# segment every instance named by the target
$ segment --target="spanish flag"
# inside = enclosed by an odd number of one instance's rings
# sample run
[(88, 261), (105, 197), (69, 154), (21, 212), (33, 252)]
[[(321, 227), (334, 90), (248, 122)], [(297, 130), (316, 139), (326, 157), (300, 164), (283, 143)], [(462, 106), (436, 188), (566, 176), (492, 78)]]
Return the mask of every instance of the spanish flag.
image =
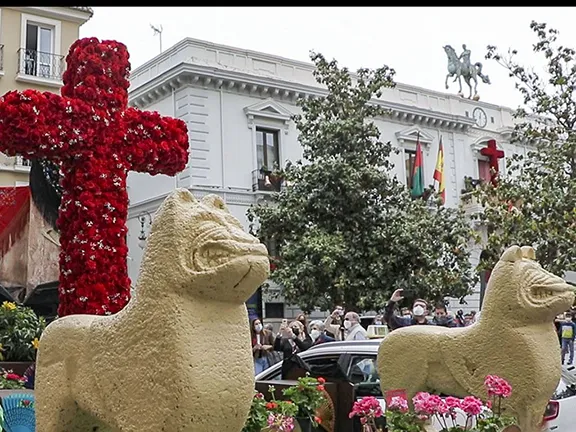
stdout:
[(433, 179), (438, 182), (439, 186), (439, 193), (441, 197), (442, 204), (445, 204), (445, 199), (446, 195), (445, 190), (445, 185), (444, 162), (444, 154), (443, 150), (442, 137), (440, 137), (439, 147), (437, 160), (435, 169)]

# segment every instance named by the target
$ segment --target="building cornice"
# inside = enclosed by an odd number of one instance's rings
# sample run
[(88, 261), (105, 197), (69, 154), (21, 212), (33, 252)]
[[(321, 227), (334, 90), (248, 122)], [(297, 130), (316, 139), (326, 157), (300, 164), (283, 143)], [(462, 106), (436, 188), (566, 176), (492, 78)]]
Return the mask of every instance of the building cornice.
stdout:
[[(209, 66), (182, 62), (131, 91), (130, 92), (130, 104), (136, 108), (144, 109), (157, 101), (165, 98), (174, 90), (187, 86), (196, 86), (233, 92), (244, 93), (263, 98), (271, 98), (295, 104), (298, 98), (312, 98), (321, 97), (327, 95), (327, 90), (321, 88), (308, 85), (265, 76), (257, 76), (240, 71), (221, 69)], [(474, 119), (468, 117), (449, 114), (431, 110), (373, 98), (373, 103), (377, 104), (388, 110), (388, 116), (393, 120), (426, 126), (458, 130), (465, 130), (475, 124)]]
[[(151, 70), (156, 69), (157, 65), (165, 63), (179, 52), (184, 50), (189, 47), (207, 49), (213, 52), (224, 52), (236, 56), (246, 56), (253, 59), (266, 61), (291, 67), (295, 67), (301, 70), (306, 71), (312, 74), (315, 68), (313, 63), (309, 62), (292, 59), (276, 55), (231, 46), (193, 38), (187, 37), (178, 42), (174, 45), (136, 68), (132, 71), (132, 75), (137, 76), (147, 70)], [(460, 97), (454, 94), (429, 89), (413, 85), (402, 83), (396, 83), (396, 89), (404, 91), (413, 92), (445, 99), (460, 99)], [(474, 105), (497, 110), (503, 110), (511, 113), (515, 111), (510, 108), (482, 101), (474, 101)], [(350, 75), (354, 82), (359, 77), (351, 71)]]
[(77, 23), (81, 25), (88, 21), (93, 16), (93, 12), (90, 8), (80, 7), (8, 7), (11, 9), (30, 14), (53, 18), (55, 19), (73, 22)]

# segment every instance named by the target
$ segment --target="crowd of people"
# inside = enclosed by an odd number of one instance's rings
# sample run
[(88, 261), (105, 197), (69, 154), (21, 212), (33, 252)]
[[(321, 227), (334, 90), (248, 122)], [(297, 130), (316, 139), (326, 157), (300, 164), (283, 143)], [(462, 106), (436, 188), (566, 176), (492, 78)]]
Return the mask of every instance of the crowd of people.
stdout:
[(251, 320), (251, 329), (252, 348), (256, 375), (265, 370), (272, 365), (297, 353), (307, 350), (312, 346), (336, 340), (334, 336), (326, 332), (324, 321), (316, 320), (307, 323), (307, 319), (304, 314), (300, 314), (296, 319), (290, 322), (286, 319), (282, 320), (279, 330), (274, 334), (274, 326), (270, 323), (263, 325), (262, 321), (258, 318)]
[(460, 309), (454, 316), (447, 311), (446, 302), (439, 302), (435, 304), (432, 317), (429, 316), (429, 309), (428, 302), (422, 299), (418, 298), (413, 301), (412, 309), (404, 308), (400, 309), (400, 314), (397, 313), (397, 304), (404, 299), (404, 289), (398, 289), (392, 295), (385, 307), (383, 319), (390, 331), (402, 327), (414, 325), (434, 325), (446, 327), (465, 327), (476, 322), (477, 316), (475, 311), (465, 314)]
[[(336, 341), (363, 340), (369, 338), (366, 330), (361, 324), (359, 314), (353, 311), (345, 311), (343, 307), (339, 306), (324, 320), (314, 320), (309, 323), (305, 314), (298, 315), (295, 320), (290, 322), (286, 319), (282, 320), (279, 330), (275, 332), (273, 323), (264, 324), (260, 318), (252, 319), (250, 326), (255, 370), (256, 376), (272, 365), (286, 359), (315, 345)], [(433, 310), (433, 315), (429, 317), (429, 305), (424, 299), (416, 299), (413, 303), (412, 309), (404, 308), (398, 310), (397, 305), (403, 298), (403, 290), (396, 290), (387, 304), (382, 315), (376, 315), (370, 324), (377, 326), (387, 326), (388, 330), (392, 331), (398, 328), (413, 325), (435, 325), (447, 327), (462, 327), (470, 325), (476, 321), (476, 313), (472, 312), (465, 315), (461, 310), (454, 315), (450, 314), (443, 302), (436, 304)]]

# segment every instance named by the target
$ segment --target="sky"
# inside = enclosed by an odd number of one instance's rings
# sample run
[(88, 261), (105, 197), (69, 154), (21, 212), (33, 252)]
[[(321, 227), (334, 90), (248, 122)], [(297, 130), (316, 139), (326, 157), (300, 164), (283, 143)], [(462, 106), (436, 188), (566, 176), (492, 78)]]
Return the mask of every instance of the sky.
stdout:
[(449, 93), (458, 93), (457, 82), (447, 91), (444, 86), (448, 61), (442, 46), (450, 44), (460, 53), (464, 43), (471, 51), (471, 61), (483, 63), (483, 72), (490, 76), (491, 86), (479, 82), (478, 91), (482, 101), (515, 108), (521, 104), (521, 98), (506, 70), (492, 60), (485, 60), (486, 45), (495, 45), (505, 52), (510, 48), (518, 49), (521, 63), (542, 72), (545, 63), (541, 55), (532, 53), (532, 44), (536, 42), (536, 36), (529, 27), (532, 20), (543, 22), (560, 31), (559, 41), (576, 48), (576, 28), (573, 24), (576, 8), (484, 7), (448, 8), (436, 7), (357, 7), (292, 8), (276, 7), (94, 7), (94, 15), (80, 30), (81, 37), (95, 36), (101, 39), (114, 39), (126, 44), (130, 52), (133, 70), (160, 53), (159, 37), (154, 35), (150, 25), (162, 26), (162, 46), (164, 50), (187, 37), (263, 52), (301, 61), (309, 61), (309, 50), (315, 50), (330, 59), (334, 58), (342, 65), (354, 70), (361, 67), (376, 68), (385, 64), (395, 69), (397, 82)]

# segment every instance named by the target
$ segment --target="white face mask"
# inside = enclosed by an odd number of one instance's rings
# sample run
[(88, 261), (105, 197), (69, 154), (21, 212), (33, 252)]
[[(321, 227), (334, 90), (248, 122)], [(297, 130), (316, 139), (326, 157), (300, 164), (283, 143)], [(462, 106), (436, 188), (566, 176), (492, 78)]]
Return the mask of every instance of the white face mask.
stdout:
[(319, 330), (315, 329), (313, 329), (312, 331), (311, 329), (310, 335), (313, 340), (315, 340), (320, 336), (321, 332)]
[(257, 332), (261, 332), (263, 328), (262, 324), (257, 324), (255, 327), (255, 331)]
[(343, 326), (344, 324), (345, 329), (349, 329), (353, 324), (351, 321), (347, 320), (345, 320)]
[(425, 314), (425, 310), (422, 306), (418, 305), (414, 307), (412, 312), (414, 316), (422, 316)]

